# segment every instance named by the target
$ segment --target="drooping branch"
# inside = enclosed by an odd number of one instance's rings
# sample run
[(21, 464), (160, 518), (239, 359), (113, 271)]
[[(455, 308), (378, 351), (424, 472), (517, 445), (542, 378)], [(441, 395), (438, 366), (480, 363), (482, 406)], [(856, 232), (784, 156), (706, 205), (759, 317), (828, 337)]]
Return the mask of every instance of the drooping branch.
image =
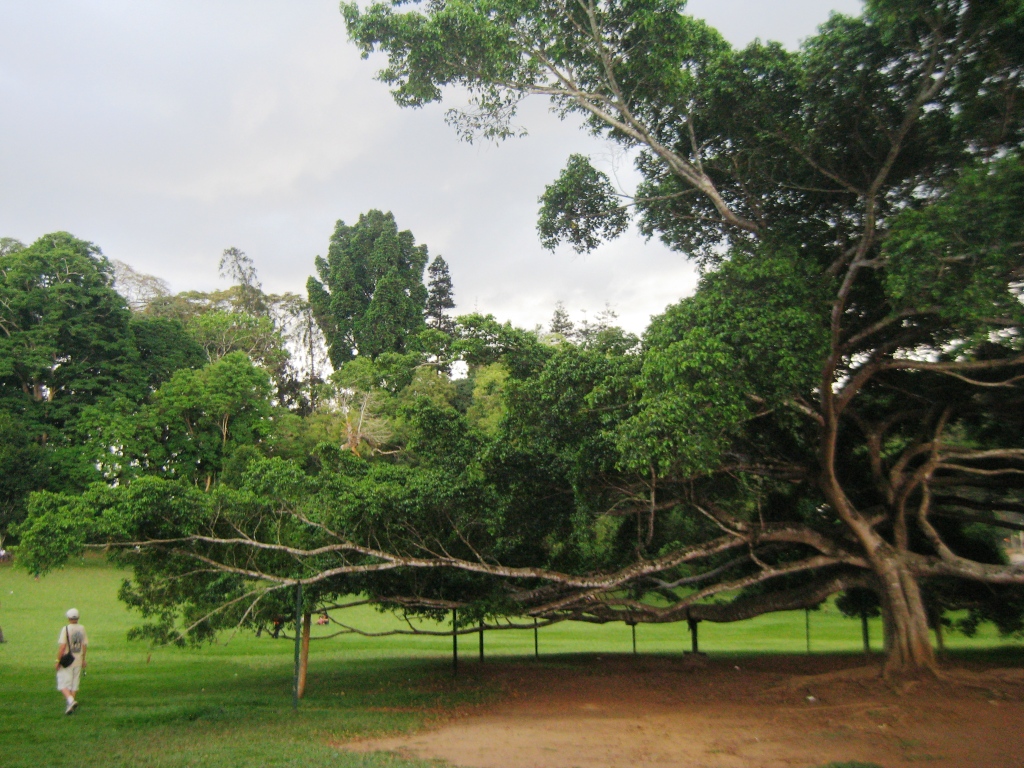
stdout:
[(945, 556), (928, 556), (909, 553), (907, 559), (910, 569), (917, 577), (931, 577), (946, 576), (993, 584), (1024, 584), (1024, 563), (1005, 565), (995, 565), (982, 563), (949, 553)]
[[(403, 556), (350, 543), (329, 545), (308, 550), (296, 547), (259, 541), (249, 538), (220, 538), (204, 535), (194, 535), (175, 539), (141, 540), (110, 545), (123, 548), (144, 547), (158, 547), (168, 549), (173, 554), (198, 560), (215, 569), (252, 579), (281, 584), (314, 584), (342, 575), (392, 570), (399, 568), (423, 569), (446, 568), (505, 578), (549, 581), (580, 589), (613, 589), (640, 578), (664, 571), (685, 563), (715, 555), (744, 544), (735, 537), (727, 536), (701, 544), (683, 548), (662, 557), (649, 560), (642, 559), (613, 573), (580, 576), (537, 567), (512, 567), (442, 555), (431, 557)], [(380, 562), (341, 565), (309, 575), (283, 576), (252, 568), (239, 567), (181, 546), (190, 543), (198, 543), (243, 550), (250, 549), (288, 554), (300, 560), (310, 559), (328, 554), (355, 553), (375, 558)], [(784, 537), (785, 533), (776, 530), (763, 538)]]
[(856, 587), (871, 587), (871, 576), (866, 573), (850, 573), (819, 581), (805, 587), (779, 591), (736, 600), (726, 604), (704, 604), (690, 607), (687, 612), (690, 619), (724, 623), (746, 620), (767, 613), (816, 607), (833, 594)]
[[(768, 613), (815, 607), (833, 594), (854, 587), (871, 587), (871, 575), (865, 572), (850, 571), (818, 580), (804, 587), (740, 597), (728, 603), (702, 603), (709, 595), (703, 592), (666, 607), (635, 600), (612, 597), (601, 599), (592, 598), (569, 615), (571, 619), (601, 623), (627, 620), (633, 623), (670, 623), (689, 619), (726, 623), (745, 620)], [(729, 583), (729, 591), (769, 580), (782, 573), (759, 575)], [(790, 566), (784, 571), (789, 574), (817, 569), (819, 564), (804, 561)]]

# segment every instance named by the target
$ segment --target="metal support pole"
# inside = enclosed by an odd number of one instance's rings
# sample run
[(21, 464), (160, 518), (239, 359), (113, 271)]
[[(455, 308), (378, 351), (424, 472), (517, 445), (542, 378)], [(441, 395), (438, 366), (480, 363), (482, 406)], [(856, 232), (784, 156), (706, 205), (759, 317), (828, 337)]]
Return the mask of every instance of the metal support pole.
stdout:
[(452, 614), (452, 620), (453, 632), (452, 636), (453, 666), (453, 676), (457, 675), (458, 667), (458, 651), (457, 618), (457, 609), (453, 609)]
[(484, 661), (484, 622), (485, 621), (481, 620), (479, 626), (479, 659), (482, 664)]
[(534, 638), (535, 654), (535, 658), (539, 658), (539, 649), (538, 626), (538, 621), (535, 617), (534, 622)]
[(810, 620), (810, 609), (806, 607), (805, 612), (805, 622), (806, 644), (806, 651), (809, 655), (811, 652)]
[(295, 606), (295, 639), (294, 662), (293, 701), (293, 708), (297, 711), (299, 700), (299, 683), (300, 661), (300, 653), (302, 630), (302, 586), (301, 581), (297, 581), (296, 585)]

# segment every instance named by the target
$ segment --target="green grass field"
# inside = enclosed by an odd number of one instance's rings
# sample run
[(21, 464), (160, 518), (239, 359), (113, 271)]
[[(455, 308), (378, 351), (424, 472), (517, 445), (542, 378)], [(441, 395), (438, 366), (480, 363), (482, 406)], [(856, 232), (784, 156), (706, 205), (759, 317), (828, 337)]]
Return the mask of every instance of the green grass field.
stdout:
[[(0, 565), (0, 624), (8, 642), (0, 646), (0, 766), (7, 768), (54, 766), (303, 766), (312, 765), (410, 768), (429, 765), (385, 755), (351, 755), (331, 745), (352, 736), (413, 729), (453, 707), (488, 699), (495, 692), (476, 680), (477, 638), (473, 635), (460, 638), (460, 675), (452, 680), (450, 638), (396, 636), (376, 639), (349, 635), (311, 643), (308, 691), (297, 713), (291, 709), (292, 642), (240, 632), (198, 649), (154, 648), (147, 643), (126, 641), (126, 632), (138, 619), (116, 600), (117, 587), (127, 574), (113, 569), (97, 557), (86, 559), (37, 581), (11, 565)], [(701, 649), (711, 654), (804, 653), (806, 648), (804, 612), (794, 612), (731, 625), (701, 624)], [(88, 673), (82, 682), (80, 713), (65, 718), (62, 697), (55, 691), (53, 661), (65, 609), (78, 607), (90, 639)], [(539, 630), (540, 663), (556, 664), (564, 654), (632, 652), (630, 627), (565, 624)], [(811, 652), (858, 652), (861, 648), (859, 622), (841, 618), (833, 606), (811, 613)], [(690, 647), (684, 624), (637, 627), (639, 653), (677, 654)], [(487, 658), (534, 655), (532, 630), (487, 632)], [(360, 607), (346, 612), (345, 621), (373, 631), (400, 626), (397, 618)], [(1005, 643), (989, 631), (971, 640), (953, 635), (947, 644), (953, 649), (996, 649), (1002, 646), (1016, 655), (1024, 646)], [(880, 626), (876, 620), (871, 626), (873, 643), (880, 644)]]

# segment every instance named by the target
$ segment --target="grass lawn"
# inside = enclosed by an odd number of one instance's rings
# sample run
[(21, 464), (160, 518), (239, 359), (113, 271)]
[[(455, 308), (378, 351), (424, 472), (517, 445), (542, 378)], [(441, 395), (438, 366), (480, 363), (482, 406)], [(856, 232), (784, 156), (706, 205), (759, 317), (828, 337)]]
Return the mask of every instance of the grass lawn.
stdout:
[[(115, 597), (125, 574), (92, 557), (36, 581), (19, 569), (0, 565), (0, 623), (7, 640), (0, 648), (0, 763), (4, 768), (76, 766), (343, 766), (411, 768), (428, 764), (382, 756), (349, 755), (329, 743), (360, 734), (400, 731), (419, 727), (431, 711), (478, 699), (487, 694), (467, 678), (463, 685), (451, 686), (448, 666), (441, 659), (413, 658), (414, 649), (387, 643), (352, 654), (350, 640), (325, 641), (311, 650), (311, 675), (306, 696), (298, 713), (293, 712), (290, 692), (294, 644), (244, 633), (198, 649), (151, 648), (147, 642), (127, 642), (125, 633), (137, 620)], [(82, 682), (79, 713), (65, 718), (54, 680), (55, 643), (66, 608), (78, 607), (90, 639), (87, 673)]]
[[(454, 707), (485, 700), (495, 693), (474, 678), (478, 648), (476, 635), (460, 637), (460, 675), (451, 679), (450, 638), (413, 637), (365, 638), (349, 635), (311, 643), (308, 691), (296, 714), (290, 705), (293, 642), (239, 633), (198, 649), (152, 648), (146, 642), (127, 642), (126, 631), (139, 620), (116, 600), (116, 590), (127, 573), (110, 568), (100, 557), (90, 557), (37, 581), (9, 564), (0, 565), (0, 623), (8, 642), (0, 646), (0, 763), (4, 768), (64, 766), (350, 766), (412, 768), (429, 764), (383, 755), (351, 755), (331, 744), (358, 735), (409, 730)], [(804, 612), (791, 612), (731, 625), (701, 624), (701, 649), (712, 654), (801, 653), (806, 651)], [(55, 691), (53, 663), (65, 609), (77, 606), (90, 638), (88, 673), (82, 683), (80, 713), (65, 718), (62, 697)], [(626, 625), (565, 624), (539, 630), (540, 663), (556, 663), (564, 653), (631, 653), (633, 636)], [(841, 618), (833, 606), (810, 614), (812, 652), (858, 652), (861, 648), (859, 621)], [(637, 626), (637, 646), (640, 653), (678, 653), (690, 647), (685, 624)], [(487, 632), (486, 656), (534, 655), (532, 630)], [(345, 612), (345, 622), (376, 630), (400, 624), (395, 618), (361, 607)], [(995, 650), (1007, 644), (989, 631), (974, 639), (949, 637), (950, 648)], [(880, 646), (880, 624), (872, 621), (872, 640)]]

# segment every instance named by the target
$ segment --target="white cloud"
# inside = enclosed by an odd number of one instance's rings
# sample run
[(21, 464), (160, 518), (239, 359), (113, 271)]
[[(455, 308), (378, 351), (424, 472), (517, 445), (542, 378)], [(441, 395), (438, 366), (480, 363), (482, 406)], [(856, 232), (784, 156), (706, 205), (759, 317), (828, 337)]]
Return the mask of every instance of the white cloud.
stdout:
[[(627, 328), (640, 332), (650, 316), (693, 289), (696, 273), (683, 257), (633, 234), (586, 257), (543, 251), (534, 232), (538, 198), (572, 151), (589, 153), (628, 187), (635, 181), (628, 160), (547, 112), (544, 102), (531, 102), (522, 114), (531, 136), (497, 146), (462, 144), (443, 121), (444, 107), (400, 110), (373, 76), (379, 63), (363, 61), (347, 38), (335, 0), (169, 0), (82, 2), (78, 0), (51, 0), (39, 3), (0, 3), (0, 26), (6, 33), (0, 53), (0, 93), (6, 116), (0, 127), (0, 234), (28, 241), (60, 228), (97, 243), (108, 255), (165, 278), (175, 290), (217, 286), (216, 264), (223, 248), (236, 245), (252, 255), (267, 289), (302, 291), (315, 254), (324, 252), (336, 218), (351, 222), (371, 207), (393, 211), (399, 224), (450, 262), (460, 312), (478, 309), (526, 326), (547, 322), (558, 299), (575, 312), (585, 308), (594, 314), (610, 301)], [(705, 16), (738, 46), (756, 36), (778, 38), (791, 47), (826, 19), (830, 8), (856, 13), (860, 0), (690, 0), (690, 12)]]

